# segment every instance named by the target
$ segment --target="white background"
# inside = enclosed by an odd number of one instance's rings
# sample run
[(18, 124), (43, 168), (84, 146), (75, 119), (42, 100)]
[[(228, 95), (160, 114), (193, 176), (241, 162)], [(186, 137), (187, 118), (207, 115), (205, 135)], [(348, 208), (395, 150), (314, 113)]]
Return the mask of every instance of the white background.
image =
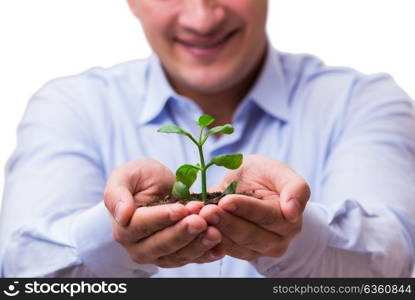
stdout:
[[(128, 60), (145, 57), (151, 52), (145, 40), (139, 25), (129, 12), (125, 0), (0, 0), (0, 168), (0, 187), (3, 187), (4, 164), (14, 148), (16, 140), (15, 132), (29, 98), (45, 82), (56, 77), (74, 74), (94, 66), (109, 66)], [(296, 52), (311, 53), (321, 58), (329, 65), (340, 65), (352, 67), (366, 73), (385, 72), (392, 74), (398, 83), (414, 98), (415, 94), (415, 16), (415, 1), (411, 0), (270, 0), (270, 7), (268, 29), (270, 39), (277, 48), (286, 52)]]

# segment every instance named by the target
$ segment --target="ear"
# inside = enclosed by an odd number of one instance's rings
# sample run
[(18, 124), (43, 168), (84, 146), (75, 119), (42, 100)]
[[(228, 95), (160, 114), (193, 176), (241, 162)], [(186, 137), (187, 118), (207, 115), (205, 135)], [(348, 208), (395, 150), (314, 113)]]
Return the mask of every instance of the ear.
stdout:
[(138, 17), (138, 13), (137, 0), (127, 0), (129, 6), (132, 13), (137, 17)]

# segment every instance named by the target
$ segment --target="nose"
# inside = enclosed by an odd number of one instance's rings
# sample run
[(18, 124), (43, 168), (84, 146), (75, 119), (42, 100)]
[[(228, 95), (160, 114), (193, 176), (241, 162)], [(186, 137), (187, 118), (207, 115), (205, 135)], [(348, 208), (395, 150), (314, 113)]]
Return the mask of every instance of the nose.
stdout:
[(201, 35), (207, 35), (211, 33), (216, 31), (223, 23), (225, 19), (225, 8), (216, 1), (214, 0), (185, 0), (185, 4), (178, 17), (178, 23), (184, 28), (196, 34)]

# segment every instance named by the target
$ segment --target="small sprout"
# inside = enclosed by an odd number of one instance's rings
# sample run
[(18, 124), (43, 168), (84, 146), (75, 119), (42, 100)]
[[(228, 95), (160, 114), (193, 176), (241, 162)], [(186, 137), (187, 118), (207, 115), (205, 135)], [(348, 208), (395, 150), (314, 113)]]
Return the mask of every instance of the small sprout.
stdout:
[(198, 120), (194, 122), (198, 125), (198, 126), (204, 128), (212, 124), (215, 120), (214, 118), (209, 115), (205, 114), (201, 116), (200, 116)]
[[(200, 162), (195, 165), (186, 164), (179, 167), (176, 172), (176, 182), (173, 187), (172, 194), (179, 198), (190, 200), (191, 196), (189, 191), (196, 179), (199, 171), (201, 172), (202, 196), (202, 200), (206, 200), (207, 196), (206, 187), (206, 172), (209, 167), (213, 165), (222, 166), (228, 169), (237, 169), (242, 163), (243, 158), (242, 154), (229, 154), (213, 157), (209, 163), (205, 164), (203, 150), (203, 146), (209, 136), (219, 133), (226, 134), (231, 134), (235, 131), (231, 124), (227, 124), (214, 127), (205, 133), (204, 129), (213, 123), (216, 120), (211, 116), (203, 113), (195, 123), (200, 127), (200, 133), (198, 139), (194, 138), (190, 133), (175, 125), (170, 124), (164, 125), (158, 129), (158, 132), (179, 134), (187, 136), (197, 147), (199, 152)], [(225, 191), (227, 193), (234, 193), (236, 189), (236, 180), (229, 185)]]
[(189, 188), (192, 186), (196, 179), (199, 168), (195, 166), (187, 164), (186, 164), (179, 167), (176, 172), (176, 181), (179, 181), (183, 183)]
[(225, 190), (223, 193), (224, 194), (234, 194), (236, 190), (237, 185), (237, 181), (232, 181), (229, 185)]
[(169, 124), (167, 124), (158, 129), (158, 132), (167, 133), (173, 133), (186, 135), (190, 135), (190, 134), (179, 127), (175, 125)]
[(191, 200), (191, 195), (189, 191), (189, 188), (183, 183), (179, 181), (176, 181), (173, 187), (172, 194), (176, 197), (181, 199), (190, 200)]
[(242, 162), (243, 157), (242, 154), (232, 154), (228, 155), (223, 155), (217, 156), (212, 158), (212, 163), (218, 166), (222, 166), (226, 168), (234, 170), (235, 169), (239, 168)]

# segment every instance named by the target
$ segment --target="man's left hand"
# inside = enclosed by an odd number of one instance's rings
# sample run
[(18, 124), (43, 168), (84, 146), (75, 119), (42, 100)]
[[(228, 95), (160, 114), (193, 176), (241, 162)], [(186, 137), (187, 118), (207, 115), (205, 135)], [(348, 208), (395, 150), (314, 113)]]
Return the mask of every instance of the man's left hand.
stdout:
[(225, 248), (227, 255), (250, 261), (265, 256), (277, 257), (281, 256), (286, 252), (291, 241), (301, 230), (302, 222), (302, 214), (310, 195), (310, 189), (304, 179), (282, 162), (259, 155), (251, 155), (244, 158), (244, 162), (239, 169), (228, 172), (221, 184), (213, 189), (223, 191), (226, 186), (234, 180), (238, 181), (237, 193), (245, 192), (252, 195), (231, 194), (222, 198), (218, 205), (207, 205), (202, 208), (199, 213), (208, 223), (219, 229), (223, 236), (221, 246)]

